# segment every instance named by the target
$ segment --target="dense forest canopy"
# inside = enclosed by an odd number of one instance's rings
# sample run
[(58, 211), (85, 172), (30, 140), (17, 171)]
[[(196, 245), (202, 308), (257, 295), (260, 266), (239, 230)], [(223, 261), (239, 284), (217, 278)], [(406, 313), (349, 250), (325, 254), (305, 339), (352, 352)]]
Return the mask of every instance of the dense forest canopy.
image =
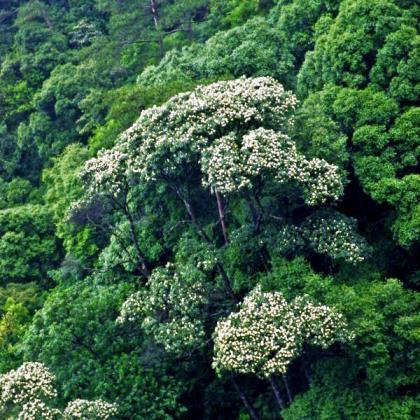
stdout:
[(420, 349), (419, 247), (420, 227), (420, 69), (419, 3), (414, 0), (3, 0), (0, 4), (0, 418), (9, 419), (317, 419), (415, 419), (419, 417)]

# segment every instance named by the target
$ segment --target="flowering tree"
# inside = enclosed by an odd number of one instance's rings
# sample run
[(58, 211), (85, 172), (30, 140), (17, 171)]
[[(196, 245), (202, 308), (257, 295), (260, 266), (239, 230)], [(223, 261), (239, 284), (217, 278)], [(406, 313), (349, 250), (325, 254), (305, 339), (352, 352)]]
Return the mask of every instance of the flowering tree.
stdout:
[(86, 400), (76, 400), (69, 403), (67, 407), (63, 412), (58, 409), (51, 407), (51, 401), (57, 397), (57, 392), (54, 386), (54, 376), (42, 363), (36, 362), (27, 362), (18, 368), (0, 376), (0, 414), (7, 416), (7, 418), (15, 418), (25, 420), (30, 420), (43, 419), (47, 420), (60, 419), (86, 419), (107, 420), (116, 415), (117, 411), (116, 405), (99, 400), (90, 401)]
[[(206, 330), (213, 322), (205, 322), (204, 309), (210, 308), (212, 320), (227, 313), (255, 283), (249, 279), (246, 287), (237, 286), (226, 256), (237, 246), (241, 247), (234, 233), (241, 231), (248, 232), (246, 241), (252, 242), (265, 270), (270, 268), (269, 232), (285, 230), (294, 241), (283, 240), (295, 251), (307, 249), (352, 263), (361, 261), (365, 256), (365, 242), (356, 234), (352, 220), (327, 207), (335, 204), (344, 192), (342, 174), (338, 167), (323, 159), (304, 156), (290, 135), (297, 98), (271, 77), (257, 77), (218, 82), (175, 96), (162, 105), (144, 110), (133, 126), (123, 133), (115, 146), (87, 162), (81, 174), (85, 187), (87, 201), (102, 198), (114, 203), (112, 207), (125, 217), (132, 245), (128, 253), (136, 252), (144, 281), (139, 292), (133, 295), (124, 303), (118, 323), (136, 322), (168, 352), (178, 355), (200, 346), (211, 333)], [(245, 299), (240, 311), (219, 322), (214, 334), (215, 346), (214, 366), (218, 372), (252, 373), (272, 379), (276, 374), (285, 373), (291, 361), (299, 355), (305, 343), (326, 347), (335, 341), (342, 341), (346, 338), (345, 324), (341, 316), (328, 307), (313, 304), (307, 298), (297, 298), (289, 304), (279, 293), (267, 294), (257, 288)], [(209, 277), (213, 276), (216, 286), (222, 278), (224, 302), (212, 302), (205, 290), (204, 272), (197, 263), (193, 271), (179, 263), (154, 270), (137, 235), (137, 225), (142, 219), (159, 214), (162, 225), (167, 223), (163, 216), (180, 203), (183, 214), (166, 231), (172, 231), (180, 223), (189, 223), (199, 238), (215, 254), (210, 263)], [(177, 259), (179, 241), (168, 258)], [(198, 249), (191, 244), (188, 253)], [(244, 393), (240, 397), (248, 407)], [(204, 205), (206, 212), (197, 211)], [(232, 209), (242, 209), (234, 215)], [(319, 213), (321, 205), (326, 213)], [(250, 257), (244, 264), (252, 264)], [(247, 254), (240, 251), (245, 260)]]
[(71, 37), (70, 41), (72, 45), (79, 47), (84, 47), (91, 44), (95, 38), (101, 35), (100, 30), (92, 23), (85, 19), (83, 19), (76, 24), (72, 29), (70, 33), (70, 37)]
[[(270, 77), (260, 77), (218, 82), (207, 86), (201, 86), (190, 92), (176, 95), (164, 104), (144, 110), (134, 125), (122, 134), (115, 147), (88, 161), (81, 173), (86, 189), (87, 197), (105, 196), (111, 199), (128, 220), (130, 228), (130, 239), (134, 246), (141, 267), (140, 271), (147, 278), (150, 274), (147, 258), (136, 235), (136, 222), (130, 202), (136, 201), (136, 206), (141, 206), (140, 194), (145, 191), (157, 191), (165, 187), (167, 196), (172, 192), (184, 207), (192, 223), (205, 241), (210, 243), (214, 241), (197, 216), (192, 191), (213, 192), (217, 202), (217, 214), (225, 244), (229, 241), (225, 213), (228, 201), (244, 200), (249, 208), (256, 232), (262, 222), (271, 223), (273, 204), (261, 205), (261, 197), (266, 186), (274, 186), (277, 192), (273, 200), (278, 200), (279, 194), (309, 207), (333, 203), (343, 194), (343, 184), (338, 167), (320, 158), (307, 158), (299, 152), (295, 143), (288, 135), (297, 101), (292, 93), (284, 90), (283, 86)], [(231, 296), (233, 292), (220, 264), (219, 271)]]
[(280, 405), (283, 406), (278, 390), (272, 378), (276, 375), (286, 373), (290, 364), (301, 352), (305, 343), (326, 348), (337, 341), (344, 342), (352, 338), (348, 330), (343, 316), (327, 306), (314, 304), (307, 296), (299, 296), (289, 303), (280, 292), (263, 292), (261, 286), (257, 286), (243, 301), (238, 312), (231, 313), (227, 318), (219, 320), (214, 333), (214, 355), (213, 366), (219, 374), (225, 371), (247, 374), (254, 374), (270, 380)]
[(347, 217), (337, 212), (332, 214), (316, 214), (310, 217), (302, 224), (301, 229), (302, 236), (305, 242), (317, 253), (327, 255), (334, 259), (342, 259), (352, 264), (356, 264), (364, 261), (369, 252), (369, 248), (364, 238), (357, 234), (355, 227), (356, 222), (355, 219)]
[(49, 400), (56, 397), (57, 393), (53, 385), (54, 377), (41, 363), (25, 363), (19, 368), (0, 376), (0, 412), (6, 413), (10, 410), (16, 409), (16, 405), (21, 408), (18, 412), (18, 418), (24, 419), (31, 418), (38, 418), (40, 415), (47, 419), (52, 419), (57, 416), (58, 411), (50, 408), (45, 404), (45, 400)]
[(231, 314), (226, 318), (219, 320), (215, 332), (215, 355), (213, 365), (217, 372), (230, 371), (241, 373), (252, 373), (265, 378), (277, 374), (286, 373), (290, 362), (299, 355), (304, 343), (312, 344), (326, 348), (336, 341), (346, 341), (350, 337), (343, 316), (325, 305), (317, 305), (313, 303), (306, 297), (297, 297), (289, 304), (280, 292), (263, 292), (258, 285), (241, 303), (239, 311)]

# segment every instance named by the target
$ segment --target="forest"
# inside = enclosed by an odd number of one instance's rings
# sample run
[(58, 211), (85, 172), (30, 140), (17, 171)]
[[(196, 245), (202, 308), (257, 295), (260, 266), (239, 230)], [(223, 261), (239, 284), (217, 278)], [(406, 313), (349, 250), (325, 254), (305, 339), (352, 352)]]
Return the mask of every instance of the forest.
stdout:
[(196, 419), (211, 420), (414, 420), (420, 418), (420, 171), (420, 5), (417, 0), (1, 0), (0, 5), (0, 419), (11, 420), (143, 420)]

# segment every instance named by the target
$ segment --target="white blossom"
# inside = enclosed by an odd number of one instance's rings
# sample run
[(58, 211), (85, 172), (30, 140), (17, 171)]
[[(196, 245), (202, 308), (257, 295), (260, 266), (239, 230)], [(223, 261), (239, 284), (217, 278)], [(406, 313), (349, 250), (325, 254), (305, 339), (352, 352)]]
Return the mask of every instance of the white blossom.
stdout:
[(38, 362), (26, 362), (18, 368), (0, 376), (0, 408), (8, 404), (20, 404), (39, 399), (52, 398), (56, 397), (57, 393), (53, 385), (55, 378), (43, 364)]
[(282, 184), (293, 181), (300, 185), (303, 190), (306, 201), (311, 205), (322, 203), (328, 199), (337, 200), (344, 190), (336, 165), (332, 165), (321, 159), (307, 159), (297, 151), (296, 144), (285, 134), (260, 127), (255, 130), (250, 131), (240, 139), (232, 132), (225, 136), (218, 139), (209, 147), (204, 149), (201, 161), (201, 165), (204, 175), (203, 184), (226, 194), (252, 187), (254, 178), (264, 176), (269, 179), (273, 179)]
[(146, 289), (131, 295), (123, 304), (120, 315), (117, 319), (117, 323), (134, 322), (139, 322), (144, 330), (152, 335), (157, 343), (161, 344), (167, 352), (179, 353), (200, 345), (205, 335), (203, 324), (199, 317), (200, 310), (207, 302), (207, 292), (199, 277), (197, 280), (198, 270), (194, 271), (194, 278), (190, 277), (191, 270), (176, 269), (175, 265), (169, 263), (166, 267), (154, 270), (146, 285)]
[(297, 297), (289, 304), (280, 292), (263, 292), (258, 285), (243, 301), (238, 312), (232, 313), (226, 318), (219, 320), (214, 333), (214, 353), (213, 366), (220, 375), (224, 371), (228, 371), (245, 374), (250, 373), (267, 378), (275, 374), (286, 373), (289, 365), (300, 353), (305, 342), (314, 345), (325, 348), (337, 341), (343, 342), (351, 339), (352, 335), (348, 332), (346, 323), (342, 315), (327, 306), (314, 304), (307, 296)]
[(295, 143), (286, 135), (293, 121), (293, 113), (298, 101), (291, 92), (285, 91), (282, 85), (270, 77), (259, 77), (217, 82), (207, 86), (201, 86), (190, 92), (176, 95), (160, 107), (156, 106), (143, 111), (133, 126), (123, 133), (114, 148), (87, 162), (81, 174), (89, 193), (105, 192), (116, 196), (132, 178), (148, 183), (161, 179), (181, 179), (190, 168), (201, 169), (203, 186), (228, 194), (247, 188), (252, 188), (255, 177), (267, 177), (280, 183), (293, 182), (298, 184), (307, 203), (311, 205), (322, 203), (329, 199), (336, 200), (344, 191), (337, 167), (321, 159), (307, 159), (297, 151)]
[(338, 212), (328, 213), (327, 212), (321, 213), (317, 212), (304, 220), (302, 224), (298, 226), (289, 224), (280, 228), (276, 237), (276, 249), (282, 253), (286, 254), (292, 251), (310, 249), (319, 254), (326, 255), (334, 260), (342, 260), (348, 263), (355, 264), (362, 262), (368, 257), (370, 249), (365, 239), (357, 232), (355, 219), (346, 216)]
[(57, 396), (57, 392), (54, 386), (55, 377), (42, 363), (36, 362), (27, 362), (18, 368), (0, 376), (0, 417), (10, 409), (17, 414), (17, 420), (37, 420), (41, 419), (45, 420), (66, 419), (107, 420), (116, 415), (117, 411), (117, 406), (100, 400), (89, 401), (79, 399), (69, 403), (64, 412), (61, 411), (51, 406), (52, 400)]
[(313, 216), (307, 219), (303, 224), (300, 229), (303, 238), (307, 245), (320, 254), (324, 254), (334, 259), (340, 259), (353, 264), (363, 262), (368, 254), (369, 248), (366, 242), (361, 236), (356, 233), (356, 223), (355, 219), (336, 213), (334, 215), (324, 216)]
[(124, 152), (115, 148), (113, 149), (101, 152), (98, 157), (88, 160), (85, 165), (80, 174), (88, 188), (90, 194), (106, 193), (116, 197), (123, 191), (126, 186), (126, 174), (128, 155)]
[(28, 401), (22, 405), (22, 408), (17, 418), (19, 420), (40, 420), (38, 419), (47, 420), (51, 420), (58, 419), (62, 417), (60, 411), (56, 409), (49, 407), (46, 403), (41, 400), (37, 399), (33, 399)]
[(63, 418), (66, 420), (74, 420), (78, 419), (87, 420), (106, 420), (110, 419), (116, 415), (118, 410), (116, 404), (111, 404), (99, 399), (92, 401), (81, 399), (76, 399), (68, 404), (66, 408), (63, 413)]

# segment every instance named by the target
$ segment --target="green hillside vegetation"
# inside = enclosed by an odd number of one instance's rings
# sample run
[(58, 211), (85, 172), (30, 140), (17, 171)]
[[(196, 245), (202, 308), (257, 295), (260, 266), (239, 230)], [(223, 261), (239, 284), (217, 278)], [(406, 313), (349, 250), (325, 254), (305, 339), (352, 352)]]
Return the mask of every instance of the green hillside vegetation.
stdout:
[(410, 420), (419, 418), (420, 348), (420, 241), (420, 68), (419, 3), (414, 0), (5, 0), (0, 3), (0, 419), (161, 419)]

